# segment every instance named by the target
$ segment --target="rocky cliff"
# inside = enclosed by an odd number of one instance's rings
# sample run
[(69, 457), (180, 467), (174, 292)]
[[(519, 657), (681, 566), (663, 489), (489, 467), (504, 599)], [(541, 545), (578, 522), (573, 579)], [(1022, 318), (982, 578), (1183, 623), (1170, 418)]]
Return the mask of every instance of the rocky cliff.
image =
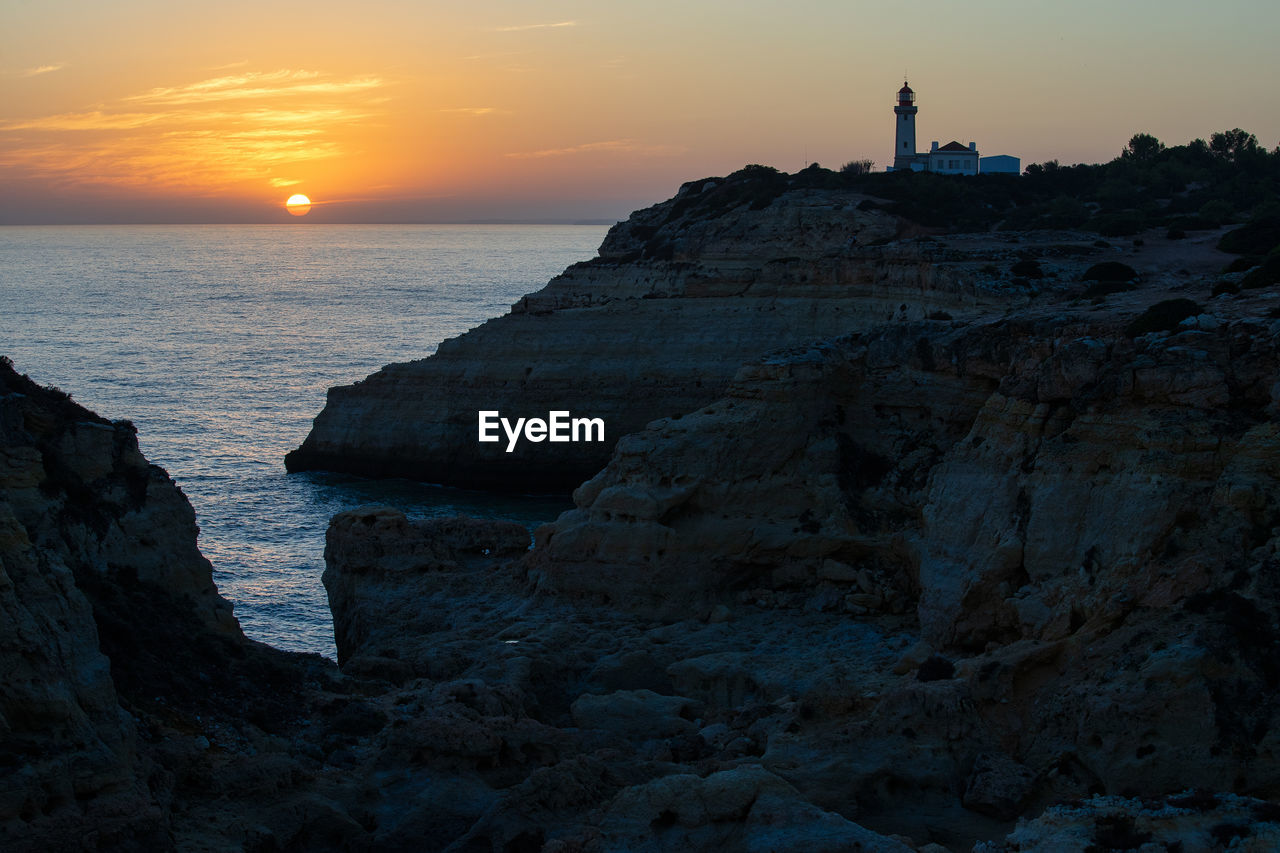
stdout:
[[(578, 618), (573, 604), (531, 597), (514, 557), (528, 549), (529, 531), (511, 523), (444, 520), (411, 524), (395, 511), (374, 509), (338, 516), (331, 535), (329, 585), (346, 676), (321, 658), (282, 653), (246, 640), (211, 582), (209, 563), (198, 554), (192, 508), (165, 473), (141, 458), (131, 424), (101, 420), (55, 389), (42, 388), (0, 361), (0, 805), (0, 845), (7, 851), (426, 851), (713, 849), (790, 846), (906, 853), (914, 848), (812, 805), (781, 777), (751, 763), (694, 771), (659, 740), (640, 755), (629, 744), (690, 731), (685, 701), (640, 690), (615, 721), (613, 707), (573, 700), (575, 672), (607, 639), (577, 643), (574, 629), (590, 621), (612, 629), (611, 616)], [(522, 615), (530, 629), (495, 635), (494, 626)], [(537, 651), (541, 645), (573, 662), (566, 667)], [(619, 683), (606, 662), (595, 677)]]
[[(397, 849), (416, 838), (450, 838), (447, 850), (505, 851), (861, 850), (904, 853), (918, 848), (912, 839), (881, 834), (860, 824), (856, 809), (833, 809), (761, 763), (769, 739), (796, 728), (805, 713), (805, 694), (868, 667), (863, 654), (875, 651), (872, 636), (820, 613), (779, 626), (771, 613), (757, 612), (735, 622), (660, 624), (612, 607), (590, 606), (533, 590), (518, 558), (528, 539), (496, 522), (454, 520), (413, 522), (389, 507), (371, 507), (336, 515), (329, 529), (325, 581), (338, 626), (339, 653), (346, 673), (395, 683), (394, 717), (381, 760), (368, 769), (414, 781), (437, 778), (438, 797), (386, 816), (376, 843)], [(801, 660), (818, 643), (826, 650), (820, 659)], [(757, 643), (765, 648), (749, 662), (747, 650)]]
[(710, 406), (622, 439), (608, 468), (574, 492), (578, 507), (542, 530), (528, 564), (544, 589), (600, 600), (660, 618), (691, 618), (772, 610), (784, 624), (817, 610), (886, 630), (886, 654), (895, 639), (914, 648), (893, 667), (843, 685), (851, 703), (873, 696), (857, 714), (833, 717), (858, 733), (772, 740), (763, 763), (793, 782), (838, 766), (851, 802), (866, 796), (864, 759), (817, 759), (868, 742), (934, 796), (987, 760), (1022, 775), (1017, 801), (993, 808), (1011, 815), (1055, 786), (1152, 797), (1194, 784), (1277, 796), (1280, 791), (1276, 707), (1280, 606), (1276, 559), (1280, 521), (1276, 377), (1280, 362), (1280, 323), (1267, 317), (1274, 301), (1267, 295), (1218, 299), (1213, 308), (1165, 331), (1136, 335), (1120, 311), (1079, 304), (990, 323), (899, 325), (776, 356), (744, 369), (728, 395)]
[[(474, 454), (474, 409), (533, 399), (535, 415), (555, 406), (621, 420), (633, 405), (663, 417), (624, 436), (574, 494), (575, 508), (529, 537), (518, 525), (462, 519), (411, 520), (391, 507), (366, 507), (332, 519), (325, 576), (342, 667), (247, 642), (212, 583), (189, 506), (166, 474), (143, 460), (128, 423), (109, 423), (0, 364), (0, 842), (6, 850), (722, 851), (759, 850), (1022, 853), (1065, 850), (1274, 851), (1280, 832), (1278, 751), (1280, 460), (1280, 309), (1271, 288), (1241, 289), (1205, 236), (1116, 248), (1075, 233), (924, 235), (852, 195), (748, 173), (697, 185), (613, 230), (596, 262), (573, 268), (505, 318), (333, 397), (308, 444), (330, 429), (379, 471), (539, 488), (565, 482), (591, 462), (581, 453), (484, 461)], [(615, 408), (584, 412), (581, 394)]]
[[(830, 827), (834, 846), (1000, 851), (1080, 849), (1272, 849), (1277, 835), (1280, 590), (1277, 586), (1280, 332), (1274, 293), (1217, 287), (1221, 255), (1156, 239), (1123, 257), (1136, 271), (1121, 284), (1091, 285), (1089, 265), (1116, 252), (1070, 234), (1020, 242), (999, 260), (1053, 277), (999, 310), (885, 323), (752, 359), (714, 401), (621, 438), (608, 465), (574, 492), (575, 509), (536, 532), (534, 549), (523, 557), (442, 555), (448, 535), (383, 507), (334, 519), (326, 578), (348, 666), (407, 684), (426, 678), (478, 710), (498, 763), (513, 719), (533, 718), (557, 753), (468, 831), (490, 849), (532, 838), (544, 849), (678, 849), (712, 844), (768, 849), (762, 827), (776, 819), (784, 849), (820, 849), (815, 827)], [(711, 788), (754, 780), (731, 819), (707, 805)], [(947, 236), (928, 244), (939, 257), (956, 257), (991, 238)], [(528, 789), (534, 779), (562, 778), (573, 767), (573, 802)]]
[[(194, 513), (170, 480), (140, 456), (131, 425), (107, 422), (82, 409), (61, 393), (40, 388), (2, 363), (0, 367), (0, 600), (4, 641), (0, 646), (0, 704), (5, 782), (0, 794), (0, 832), (7, 850), (59, 847), (67, 837), (82, 837), (107, 846), (118, 843), (164, 848), (163, 819), (154, 792), (146, 785), (147, 764), (139, 752), (137, 722), (121, 705), (116, 680), (139, 674), (146, 664), (123, 659), (135, 650), (127, 624), (169, 618), (198, 635), (242, 639), (230, 608), (213, 587), (209, 565), (196, 550)], [(132, 612), (133, 607), (152, 605), (163, 612)]]
[(7, 851), (106, 850), (116, 851), (320, 849), (347, 847), (366, 832), (351, 816), (354, 782), (325, 764), (324, 743), (331, 752), (353, 738), (363, 707), (330, 663), (314, 656), (288, 655), (247, 640), (212, 582), (211, 567), (196, 547), (197, 528), (190, 504), (165, 472), (142, 458), (131, 423), (105, 421), (58, 391), (37, 385), (0, 358), (0, 847)]
[[(876, 208), (866, 196), (849, 191), (803, 187), (796, 178), (745, 170), (728, 178), (687, 184), (668, 202), (639, 211), (610, 231), (594, 260), (571, 267), (541, 290), (518, 301), (508, 314), (442, 344), (429, 359), (389, 366), (353, 386), (334, 387), (308, 438), (285, 460), (290, 470), (328, 469), (488, 488), (568, 491), (604, 466), (617, 439), (655, 419), (690, 411), (722, 396), (739, 365), (771, 349), (841, 334), (890, 321), (909, 321), (942, 314), (959, 318), (1021, 304), (1042, 286), (1008, 273), (1023, 246), (893, 239), (914, 227)], [(495, 409), (508, 418), (543, 417), (553, 409), (605, 420), (604, 443), (521, 444), (508, 454), (505, 443), (477, 443), (477, 413)], [(1087, 243), (1048, 252), (1095, 252)]]

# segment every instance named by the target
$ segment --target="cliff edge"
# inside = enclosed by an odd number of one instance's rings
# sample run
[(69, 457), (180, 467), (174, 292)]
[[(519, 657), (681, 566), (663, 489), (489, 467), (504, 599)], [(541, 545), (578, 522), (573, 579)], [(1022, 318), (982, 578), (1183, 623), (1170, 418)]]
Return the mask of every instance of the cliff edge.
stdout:
[[(467, 487), (533, 491), (568, 491), (604, 466), (617, 440), (653, 420), (693, 410), (723, 395), (739, 366), (767, 351), (894, 321), (918, 320), (933, 315), (966, 317), (1023, 303), (1035, 287), (1002, 287), (1000, 278), (979, 272), (993, 253), (896, 238), (912, 228), (856, 191), (806, 186), (800, 179), (757, 167), (723, 178), (687, 183), (673, 199), (637, 212), (610, 230), (594, 260), (573, 265), (538, 292), (520, 299), (506, 315), (441, 344), (435, 354), (419, 361), (390, 365), (353, 386), (333, 387), (304, 444), (286, 457), (288, 470), (330, 469), (372, 476), (400, 476)], [(482, 410), (498, 411), (512, 422), (558, 411), (604, 420), (604, 441), (596, 443), (536, 444), (478, 443), (478, 412)]]

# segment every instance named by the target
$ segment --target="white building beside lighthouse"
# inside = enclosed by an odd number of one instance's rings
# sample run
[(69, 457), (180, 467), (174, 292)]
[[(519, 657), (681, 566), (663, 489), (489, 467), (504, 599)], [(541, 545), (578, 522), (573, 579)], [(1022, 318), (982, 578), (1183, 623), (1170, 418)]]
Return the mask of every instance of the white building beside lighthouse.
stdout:
[(925, 171), (943, 174), (975, 175), (981, 173), (1005, 173), (1020, 174), (1020, 158), (1003, 155), (981, 158), (975, 142), (969, 142), (967, 146), (955, 140), (941, 146), (934, 140), (928, 152), (918, 153), (916, 149), (916, 116), (918, 112), (915, 93), (904, 80), (904, 86), (897, 92), (895, 108), (895, 136), (893, 164), (887, 171)]

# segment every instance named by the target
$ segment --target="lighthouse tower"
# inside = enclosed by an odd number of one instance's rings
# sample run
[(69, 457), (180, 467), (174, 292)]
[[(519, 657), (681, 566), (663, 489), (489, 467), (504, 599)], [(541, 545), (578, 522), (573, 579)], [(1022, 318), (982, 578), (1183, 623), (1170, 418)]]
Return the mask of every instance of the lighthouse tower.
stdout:
[(915, 94), (904, 79), (904, 86), (897, 92), (897, 104), (894, 109), (896, 120), (894, 170), (911, 170), (916, 162), (916, 123), (914, 119), (919, 109), (915, 105)]

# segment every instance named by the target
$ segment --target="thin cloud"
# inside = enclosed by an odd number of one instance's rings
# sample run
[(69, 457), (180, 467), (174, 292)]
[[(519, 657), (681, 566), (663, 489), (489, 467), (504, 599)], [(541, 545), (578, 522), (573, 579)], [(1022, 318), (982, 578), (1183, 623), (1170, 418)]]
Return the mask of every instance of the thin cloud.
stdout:
[(518, 159), (535, 159), (575, 155), (596, 152), (619, 153), (633, 153), (648, 156), (662, 156), (680, 153), (683, 149), (675, 146), (642, 144), (630, 139), (620, 139), (588, 143), (560, 148), (525, 152), (508, 153), (506, 157)]
[(493, 114), (499, 112), (496, 108), (488, 107), (459, 107), (457, 108), (443, 108), (438, 110), (438, 112), (464, 114), (474, 116), (481, 116)]
[(0, 130), (8, 131), (17, 130), (129, 130), (165, 121), (173, 116), (162, 113), (120, 113), (114, 114), (97, 111), (78, 113), (69, 113), (18, 121), (8, 122), (0, 124)]
[(244, 87), (250, 84), (260, 84), (314, 79), (319, 76), (319, 72), (300, 70), (280, 70), (273, 72), (249, 72), (241, 74), (216, 77), (178, 87), (158, 87), (145, 94), (129, 96), (123, 100), (147, 100), (182, 94), (222, 91)]
[(269, 181), (271, 186), (280, 188), (297, 185), (302, 182), (296, 179), (274, 178)]
[(299, 128), (291, 131), (271, 131), (278, 133), (315, 133), (318, 126), (329, 126), (370, 118), (370, 113), (338, 108), (305, 110), (283, 110), (261, 109), (242, 112), (183, 112), (177, 111), (114, 113), (98, 111), (71, 113), (0, 123), (0, 131), (34, 130), (53, 131), (81, 131), (130, 130), (147, 126), (179, 123), (189, 125), (193, 123), (219, 124), (230, 123), (264, 125), (279, 125)]
[(339, 95), (383, 86), (383, 81), (376, 77), (363, 77), (342, 81), (317, 80), (319, 72), (282, 70), (268, 73), (257, 72), (219, 77), (179, 87), (161, 87), (138, 95), (128, 96), (124, 100), (136, 103), (167, 105), (184, 105), (228, 100), (301, 95), (308, 94)]
[(497, 32), (514, 32), (541, 29), (559, 28), (574, 27), (578, 26), (578, 22), (574, 20), (565, 21), (550, 23), (542, 23), (522, 25), (506, 26), (493, 28)]
[(28, 78), (58, 71), (66, 67), (65, 63), (39, 66), (24, 70), (20, 74), (21, 77)]
[(199, 115), (208, 120), (236, 119), (252, 123), (295, 126), (300, 125), (331, 126), (370, 118), (372, 113), (337, 107), (319, 109), (260, 109), (243, 112), (229, 113), (203, 113)]
[(260, 128), (235, 131), (217, 130), (178, 130), (166, 132), (162, 136), (173, 137), (179, 136), (192, 137), (214, 137), (227, 140), (244, 139), (258, 139), (271, 140), (286, 139), (290, 140), (302, 137), (322, 135), (323, 131), (317, 128), (268, 129)]

